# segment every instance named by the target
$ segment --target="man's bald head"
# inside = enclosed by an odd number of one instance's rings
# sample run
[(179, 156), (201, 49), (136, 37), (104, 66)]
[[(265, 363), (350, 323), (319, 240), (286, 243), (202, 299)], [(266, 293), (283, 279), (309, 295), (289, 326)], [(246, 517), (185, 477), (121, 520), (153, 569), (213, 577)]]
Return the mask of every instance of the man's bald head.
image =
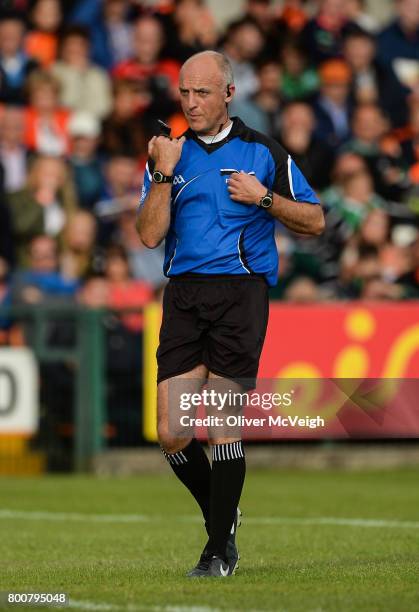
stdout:
[(181, 69), (180, 78), (186, 72), (191, 69), (198, 69), (206, 72), (216, 70), (219, 74), (220, 78), (222, 81), (222, 86), (228, 86), (234, 84), (234, 78), (232, 68), (230, 63), (226, 56), (218, 52), (209, 50), (195, 54), (186, 60)]
[(213, 51), (206, 51), (194, 55), (183, 64), (180, 75), (179, 84), (180, 98), (182, 109), (191, 129), (200, 134), (212, 135), (218, 133), (222, 127), (228, 123), (228, 105), (235, 93), (232, 70), (227, 58), (221, 54)]

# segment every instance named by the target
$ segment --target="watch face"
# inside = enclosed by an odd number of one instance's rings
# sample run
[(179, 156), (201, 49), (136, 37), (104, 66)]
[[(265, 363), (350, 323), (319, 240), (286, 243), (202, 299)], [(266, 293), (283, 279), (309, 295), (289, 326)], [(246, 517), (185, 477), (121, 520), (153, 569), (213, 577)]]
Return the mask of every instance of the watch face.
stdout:
[(261, 203), (260, 203), (263, 208), (270, 208), (272, 205), (273, 201), (271, 197), (267, 195), (261, 199)]
[(164, 177), (164, 175), (159, 171), (154, 171), (153, 174), (153, 181), (159, 183), (163, 181)]

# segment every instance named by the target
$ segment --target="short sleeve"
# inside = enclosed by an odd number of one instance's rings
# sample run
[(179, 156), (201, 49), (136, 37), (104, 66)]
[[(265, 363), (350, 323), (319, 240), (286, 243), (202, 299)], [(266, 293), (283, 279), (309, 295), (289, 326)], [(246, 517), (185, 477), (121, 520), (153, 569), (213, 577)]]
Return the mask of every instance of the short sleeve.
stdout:
[(151, 185), (152, 181), (152, 177), (150, 169), (150, 159), (146, 164), (144, 174), (144, 178), (140, 196), (139, 205), (138, 210), (140, 210), (143, 205), (146, 198), (149, 192)]
[(275, 174), (272, 189), (274, 192), (288, 199), (298, 202), (303, 202), (315, 204), (319, 204), (320, 202), (314, 191), (309, 184), (303, 174), (290, 155), (281, 156), (279, 159), (275, 160)]

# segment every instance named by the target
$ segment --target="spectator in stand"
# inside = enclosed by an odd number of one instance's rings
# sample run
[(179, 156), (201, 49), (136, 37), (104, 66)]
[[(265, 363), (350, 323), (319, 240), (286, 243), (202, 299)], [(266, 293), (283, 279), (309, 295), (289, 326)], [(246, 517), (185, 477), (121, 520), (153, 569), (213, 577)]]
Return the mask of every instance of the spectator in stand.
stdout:
[(378, 23), (375, 17), (374, 17), (366, 10), (367, 6), (366, 0), (344, 0), (344, 10), (346, 18), (353, 24), (355, 24), (359, 29), (372, 34), (376, 33), (378, 29)]
[(330, 149), (314, 135), (315, 117), (312, 108), (305, 102), (291, 102), (284, 106), (281, 113), (281, 120), (279, 136), (279, 141), (290, 154), (310, 183), (316, 189), (325, 189), (329, 184), (333, 157)]
[(256, 93), (246, 99), (239, 98), (238, 101), (235, 96), (230, 104), (229, 112), (232, 116), (237, 115), (249, 126), (263, 133), (274, 137), (279, 128), (279, 116), (281, 105), (281, 98), (280, 94), (281, 82), (281, 69), (278, 63), (272, 60), (266, 60), (260, 64), (257, 74), (259, 82), (259, 87)]
[(58, 45), (58, 33), (62, 20), (62, 15), (61, 6), (59, 0), (36, 0), (31, 11), (31, 29), (27, 34), (25, 40), (25, 50), (27, 55), (35, 59), (41, 67), (47, 68), (56, 60)]
[(7, 194), (18, 190), (22, 188), (26, 182), (27, 170), (27, 151), (24, 145), (25, 139), (25, 116), (24, 112), (20, 107), (10, 106), (6, 106), (0, 116), (0, 162), (4, 172), (4, 189)]
[(307, 24), (302, 33), (302, 39), (306, 46), (308, 55), (315, 64), (340, 56), (342, 47), (342, 41), (348, 21), (345, 11), (345, 2), (342, 0), (319, 0), (319, 8), (318, 12)]
[(400, 246), (389, 242), (380, 248), (378, 255), (380, 270), (379, 278), (370, 279), (362, 286), (361, 298), (366, 299), (391, 299), (395, 300), (406, 299), (417, 299), (419, 295), (419, 286), (414, 271), (414, 263), (411, 250), (405, 246)]
[[(153, 286), (143, 280), (133, 280), (131, 273), (127, 253), (123, 247), (119, 245), (113, 245), (108, 248), (105, 258), (105, 275), (108, 280), (109, 292), (109, 307), (116, 309), (130, 308), (141, 309), (153, 300), (154, 296)], [(143, 319), (142, 312), (134, 312), (121, 315), (121, 321), (126, 328), (134, 332), (138, 332), (142, 331), (143, 325)]]
[[(246, 0), (244, 10), (244, 16), (255, 22), (263, 33), (264, 41), (262, 55), (264, 59), (275, 59), (278, 55), (281, 40), (283, 35), (287, 28), (286, 25), (278, 21), (276, 11), (272, 4), (272, 0)], [(284, 7), (284, 12), (286, 11), (286, 7)]]
[(233, 70), (236, 89), (235, 98), (236, 101), (249, 97), (256, 93), (258, 89), (258, 80), (255, 68), (254, 63), (259, 57), (263, 49), (264, 42), (263, 33), (258, 25), (253, 21), (247, 18), (244, 18), (229, 25), (225, 37), (221, 52), (227, 56), (231, 64)]
[(106, 278), (100, 274), (91, 274), (81, 286), (77, 296), (77, 301), (83, 305), (94, 309), (106, 308), (109, 302), (109, 284)]
[(160, 294), (167, 280), (163, 273), (164, 251), (163, 243), (154, 249), (149, 249), (141, 242), (135, 229), (135, 222), (138, 205), (138, 195), (134, 194), (126, 199), (127, 205), (117, 216), (114, 229), (112, 236), (112, 241), (118, 244), (122, 244), (126, 250), (130, 268), (133, 278), (140, 281), (143, 281), (152, 286), (156, 294)]
[(60, 40), (60, 58), (50, 69), (60, 83), (60, 100), (62, 105), (74, 111), (83, 111), (91, 113), (100, 119), (106, 116), (110, 111), (112, 102), (110, 78), (105, 70), (92, 64), (89, 59), (90, 45), (88, 30), (82, 26), (72, 26), (67, 29)]
[(44, 235), (33, 236), (27, 248), (28, 253), (27, 266), (15, 272), (12, 285), (12, 300), (14, 304), (32, 304), (49, 303), (53, 300), (67, 301), (69, 297), (74, 296), (78, 286), (78, 282), (72, 279), (67, 279), (58, 272), (58, 249), (56, 240), (50, 236)]
[(85, 112), (77, 112), (71, 118), (69, 124), (70, 145), (71, 151), (69, 161), (73, 176), (75, 186), (80, 207), (91, 210), (102, 194), (103, 178), (102, 167), (98, 157), (97, 150), (99, 142), (100, 128), (100, 124), (95, 116)]
[(335, 215), (341, 218), (348, 231), (345, 237), (348, 237), (358, 230), (361, 224), (371, 210), (378, 208), (385, 208), (385, 203), (383, 199), (374, 192), (374, 185), (373, 180), (369, 172), (363, 165), (357, 156), (346, 157), (342, 156), (338, 160), (334, 172), (335, 184), (324, 192), (322, 200), (327, 208), (333, 210)]
[(33, 161), (28, 174), (27, 184), (25, 188), (9, 195), (8, 199), (12, 220), (13, 236), (15, 241), (18, 263), (24, 265), (27, 253), (26, 248), (28, 242), (35, 236), (41, 234), (46, 234), (52, 237), (57, 237), (63, 229), (67, 220), (77, 209), (74, 187), (69, 179), (65, 162), (59, 158), (40, 156)]
[(384, 245), (389, 240), (390, 228), (390, 215), (382, 209), (375, 208), (366, 216), (362, 223), (357, 236), (358, 240), (361, 244), (374, 246), (378, 249)]
[(104, 121), (102, 126), (101, 147), (104, 152), (109, 155), (116, 155), (123, 151), (135, 157), (145, 159), (147, 155), (147, 143), (151, 134), (146, 133), (146, 122), (142, 116), (151, 103), (151, 93), (145, 88), (143, 83), (136, 83), (130, 80), (120, 79), (114, 82), (114, 100), (112, 112)]
[(178, 99), (178, 84), (180, 64), (172, 59), (164, 59), (160, 57), (164, 44), (164, 34), (162, 25), (155, 17), (145, 16), (140, 18), (135, 22), (133, 30), (133, 56), (129, 59), (117, 64), (112, 73), (113, 77), (117, 79), (127, 79), (142, 84), (154, 80), (154, 85), (161, 96), (167, 96)]
[(375, 40), (372, 35), (359, 29), (349, 30), (345, 37), (343, 45), (343, 55), (345, 60), (351, 68), (352, 74), (352, 84), (354, 100), (356, 104), (363, 103), (377, 103), (384, 86), (387, 73), (383, 72), (375, 62)]
[(26, 112), (25, 125), (26, 129), (25, 142), (27, 147), (30, 151), (45, 155), (59, 156), (69, 153), (68, 124), (70, 113), (67, 109), (62, 108), (59, 101), (60, 85), (57, 79), (47, 71), (33, 71), (28, 80), (29, 101), (30, 105)]
[(78, 25), (83, 24), (89, 28), (91, 35), (91, 57), (93, 62), (108, 70), (112, 69), (119, 63), (129, 58), (132, 54), (132, 26), (128, 19), (130, 15), (130, 0), (106, 0), (89, 2), (85, 0), (79, 0), (71, 13), (71, 22)]
[(60, 259), (60, 268), (65, 277), (69, 279), (79, 280), (87, 277), (94, 270), (96, 253), (95, 247), (97, 224), (95, 217), (90, 213), (84, 210), (79, 210), (70, 217), (64, 228), (62, 239), (62, 247)]
[(218, 38), (214, 19), (210, 11), (203, 0), (176, 0), (172, 13), (164, 18), (163, 22), (165, 29), (167, 43), (165, 49), (168, 56), (176, 60), (181, 64), (193, 54), (216, 46)]
[(361, 155), (366, 161), (373, 177), (376, 191), (384, 198), (399, 201), (403, 199), (410, 185), (409, 177), (404, 168), (401, 147), (385, 147), (384, 137), (388, 131), (388, 122), (379, 106), (369, 103), (355, 107), (352, 122), (353, 138), (345, 145), (345, 149)]
[(340, 263), (341, 267), (340, 272), (339, 284), (337, 288), (337, 292), (340, 298), (359, 299), (368, 284), (377, 281), (381, 281), (381, 268), (378, 254), (378, 250), (375, 246), (367, 245), (361, 245), (357, 251), (353, 249), (350, 253), (346, 248), (342, 253)]
[(404, 125), (406, 118), (406, 106), (405, 102), (406, 90), (402, 88), (392, 72), (376, 61), (376, 45), (375, 38), (370, 34), (359, 29), (352, 29), (345, 35), (343, 47), (343, 55), (352, 71), (352, 94), (353, 100), (356, 104), (369, 103), (379, 104), (390, 118), (394, 126)]
[(136, 159), (126, 154), (120, 154), (110, 158), (106, 164), (105, 169), (105, 182), (103, 188), (101, 199), (97, 202), (94, 208), (94, 213), (99, 222), (99, 230), (98, 239), (101, 246), (108, 246), (112, 241), (112, 236), (116, 229), (116, 222), (119, 214), (129, 206), (132, 195), (136, 194), (138, 199), (139, 182), (139, 173)]
[[(347, 245), (353, 247), (357, 242), (355, 237), (357, 229), (362, 222), (364, 217), (369, 214), (369, 209), (357, 201), (352, 207), (352, 202), (344, 202), (344, 185), (354, 177), (368, 175), (368, 168), (362, 157), (351, 153), (343, 153), (337, 158), (332, 174), (332, 184), (325, 190), (323, 195), (326, 201), (325, 208), (326, 230), (321, 240), (316, 240), (306, 246), (303, 240), (302, 246), (305, 247), (305, 253), (316, 262), (319, 272), (319, 277), (327, 287), (331, 294), (340, 297), (350, 297), (346, 288), (347, 278), (339, 268), (341, 255)], [(379, 206), (383, 205), (382, 200), (372, 200)], [(348, 209), (342, 213), (342, 205)], [(348, 259), (352, 262), (353, 258), (348, 255)]]
[(308, 58), (302, 42), (294, 38), (286, 41), (283, 45), (280, 53), (281, 63), (283, 67), (283, 71), (281, 92), (285, 100), (300, 100), (312, 97), (317, 91), (319, 87), (319, 78), (316, 69), (308, 64)]
[(23, 19), (18, 13), (5, 13), (0, 15), (0, 102), (11, 104), (22, 104), (26, 102), (25, 87), (25, 83), (28, 76), (37, 66), (37, 62), (33, 59), (27, 56), (23, 49), (25, 30)]
[(330, 147), (335, 150), (349, 139), (350, 135), (350, 117), (351, 111), (349, 94), (350, 90), (351, 72), (349, 67), (343, 60), (333, 59), (323, 63), (319, 70), (320, 79), (321, 85), (319, 94), (314, 105), (316, 120), (316, 134), (319, 139), (323, 141)]
[(390, 232), (390, 217), (384, 210), (376, 208), (369, 212), (362, 222), (358, 231), (350, 236), (350, 237), (342, 247), (340, 257), (340, 277), (334, 287), (336, 297), (359, 297), (359, 283), (354, 283), (354, 279), (357, 274), (357, 269), (360, 261), (362, 258), (361, 268), (364, 269), (373, 266), (377, 278), (381, 271), (377, 271), (379, 267), (378, 254), (380, 248), (388, 241)]
[[(108, 312), (102, 319), (105, 335), (106, 367), (106, 379), (109, 383), (106, 389), (106, 402), (108, 417), (108, 423), (107, 428), (110, 434), (109, 445), (126, 446), (138, 446), (138, 433), (141, 427), (142, 377), (142, 332), (134, 331), (123, 324), (120, 318)], [(88, 308), (104, 309), (109, 307), (110, 297), (110, 284), (105, 276), (93, 275), (86, 280), (77, 296), (78, 303)], [(56, 341), (62, 346), (64, 342), (74, 347), (75, 335), (75, 330), (66, 328), (58, 330)], [(67, 398), (69, 391), (68, 386), (60, 392)]]
[[(419, 52), (419, 2), (416, 0), (395, 0), (394, 4), (397, 14), (396, 19), (391, 22), (378, 36), (378, 60), (385, 70), (393, 70), (397, 78), (406, 85), (414, 85), (419, 86), (418, 70)], [(413, 80), (410, 79), (410, 73), (413, 67)], [(405, 79), (401, 76), (407, 72), (409, 76)], [(414, 60), (413, 64), (410, 60)]]

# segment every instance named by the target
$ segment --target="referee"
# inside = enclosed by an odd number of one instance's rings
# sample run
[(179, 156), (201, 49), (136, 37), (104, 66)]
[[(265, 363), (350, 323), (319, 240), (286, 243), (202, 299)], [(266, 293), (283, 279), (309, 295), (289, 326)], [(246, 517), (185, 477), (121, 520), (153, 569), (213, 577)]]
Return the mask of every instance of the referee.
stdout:
[[(239, 434), (213, 428), (208, 431), (212, 452), (211, 464), (197, 439), (174, 424), (169, 407), (181, 387), (189, 392), (199, 392), (204, 384), (213, 385), (225, 384), (227, 389), (254, 388), (268, 320), (268, 287), (276, 284), (278, 263), (274, 234), (276, 219), (295, 232), (318, 235), (324, 230), (324, 216), (317, 197), (292, 159), (278, 143), (246, 126), (238, 117), (228, 117), (228, 105), (235, 93), (232, 69), (226, 57), (214, 51), (206, 51), (190, 57), (182, 67), (180, 77), (180, 100), (189, 128), (181, 138), (153, 137), (149, 143), (149, 154), (136, 229), (147, 248), (155, 248), (165, 239), (164, 273), (170, 279), (164, 294), (163, 317), (157, 354), (158, 370), (158, 434), (163, 453), (176, 475), (190, 491), (202, 510), (208, 539), (197, 565), (188, 573), (190, 577), (228, 576), (234, 573), (239, 559), (235, 538), (240, 513), (238, 507), (245, 476), (245, 454)], [(220, 414), (215, 407), (209, 407), (206, 414)]]

